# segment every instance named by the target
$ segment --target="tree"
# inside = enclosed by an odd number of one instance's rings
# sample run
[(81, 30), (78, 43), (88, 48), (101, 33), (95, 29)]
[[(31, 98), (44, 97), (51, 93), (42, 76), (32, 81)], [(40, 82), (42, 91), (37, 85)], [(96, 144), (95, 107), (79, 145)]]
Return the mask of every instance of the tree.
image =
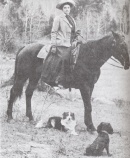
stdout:
[(110, 30), (110, 23), (111, 19), (110, 14), (108, 11), (109, 10), (107, 10), (104, 16), (105, 30), (105, 34), (109, 32)]
[(129, 9), (130, 6), (128, 2), (126, 2), (123, 7), (122, 13), (123, 27), (124, 28), (122, 28), (124, 33), (127, 34), (128, 34), (130, 28), (129, 23), (129, 17), (130, 19), (129, 11), (130, 7)]

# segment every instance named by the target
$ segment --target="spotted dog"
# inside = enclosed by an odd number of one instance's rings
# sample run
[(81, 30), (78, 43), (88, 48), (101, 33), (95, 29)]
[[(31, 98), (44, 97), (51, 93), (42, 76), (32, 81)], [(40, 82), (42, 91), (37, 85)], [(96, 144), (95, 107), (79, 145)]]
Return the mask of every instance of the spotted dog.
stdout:
[(74, 113), (70, 112), (64, 112), (62, 116), (64, 117), (53, 116), (55, 117), (51, 117), (48, 119), (47, 126), (45, 127), (50, 128), (52, 128), (57, 129), (62, 131), (66, 131), (64, 132), (68, 131), (73, 135), (78, 135), (75, 130), (76, 124), (77, 124), (76, 122)]

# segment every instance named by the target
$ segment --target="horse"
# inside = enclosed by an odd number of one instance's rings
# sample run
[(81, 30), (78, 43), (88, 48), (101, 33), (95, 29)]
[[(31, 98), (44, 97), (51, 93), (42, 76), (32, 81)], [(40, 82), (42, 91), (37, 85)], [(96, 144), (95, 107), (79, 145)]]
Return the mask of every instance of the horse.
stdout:
[[(93, 123), (92, 117), (92, 113), (91, 98), (95, 83), (98, 81), (100, 74), (100, 69), (109, 58), (113, 57), (118, 60), (125, 70), (129, 69), (130, 64), (129, 59), (128, 48), (123, 36), (120, 34), (113, 32), (112, 32), (108, 35), (107, 35), (100, 39), (96, 40), (94, 40), (83, 43), (80, 45), (79, 54), (76, 64), (73, 71), (73, 81), (71, 85), (68, 85), (72, 88), (74, 88), (79, 89), (81, 94), (84, 105), (84, 122), (87, 127), (87, 130), (92, 132), (96, 130)], [(8, 102), (7, 115), (7, 121), (10, 121), (9, 122), (13, 119), (12, 114), (13, 104), (16, 100), (17, 98), (21, 96), (24, 84), (28, 78), (30, 80), (26, 89), (26, 115), (29, 119), (30, 121), (33, 120), (32, 112), (31, 107), (31, 99), (36, 86), (41, 76), (43, 67), (43, 59), (37, 58), (37, 55), (41, 49), (41, 48), (45, 45), (37, 43), (33, 43), (35, 44), (30, 44), (20, 49), (16, 56), (15, 64), (15, 68), (14, 72), (15, 76), (13, 85), (10, 91), (10, 97)], [(64, 88), (68, 88), (70, 87), (66, 87)]]

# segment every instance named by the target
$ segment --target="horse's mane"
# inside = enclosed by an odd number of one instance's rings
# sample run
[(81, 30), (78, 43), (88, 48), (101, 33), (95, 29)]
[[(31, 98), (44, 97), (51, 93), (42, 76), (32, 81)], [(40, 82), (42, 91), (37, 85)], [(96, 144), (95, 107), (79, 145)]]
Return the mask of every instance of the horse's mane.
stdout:
[(110, 34), (108, 35), (107, 35), (99, 39), (93, 40), (88, 40), (85, 44), (84, 42), (82, 46), (84, 46), (82, 47), (88, 49), (94, 47), (92, 48), (96, 48), (99, 47), (97, 48), (101, 47), (105, 49), (107, 49), (108, 46), (109, 48), (109, 43), (110, 43), (112, 39), (112, 35)]
[(88, 43), (97, 42), (105, 41), (112, 36), (111, 35), (110, 33), (109, 35), (107, 35), (99, 39), (93, 40), (89, 40), (86, 44)]
[(107, 35), (99, 39), (93, 40), (91, 40), (87, 42), (82, 44), (81, 47), (81, 53), (80, 53), (83, 58), (85, 58), (87, 54), (87, 58), (90, 54), (90, 57), (93, 53), (94, 57), (96, 54), (101, 57), (104, 53), (108, 53), (109, 52), (105, 50), (109, 50), (111, 41), (112, 41), (112, 34), (108, 34), (110, 35)]

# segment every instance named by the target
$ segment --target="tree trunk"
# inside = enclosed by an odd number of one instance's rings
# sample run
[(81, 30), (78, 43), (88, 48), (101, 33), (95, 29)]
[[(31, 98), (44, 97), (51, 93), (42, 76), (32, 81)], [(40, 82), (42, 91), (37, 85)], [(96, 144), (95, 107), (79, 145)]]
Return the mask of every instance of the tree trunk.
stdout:
[(32, 43), (32, 24), (33, 16), (31, 16), (30, 21), (30, 43)]
[(26, 10), (26, 14), (25, 17), (26, 15), (25, 24), (25, 43), (27, 43), (27, 29), (28, 19), (27, 12), (27, 8)]

